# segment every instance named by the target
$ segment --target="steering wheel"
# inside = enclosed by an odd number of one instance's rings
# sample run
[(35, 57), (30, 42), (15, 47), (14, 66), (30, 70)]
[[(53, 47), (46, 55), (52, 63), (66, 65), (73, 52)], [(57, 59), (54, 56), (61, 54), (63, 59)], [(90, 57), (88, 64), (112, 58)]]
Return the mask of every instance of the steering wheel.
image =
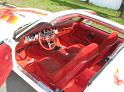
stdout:
[(43, 28), (38, 34), (38, 40), (42, 48), (44, 48), (46, 50), (50, 50), (54, 49), (55, 45), (56, 47), (57, 38), (56, 34), (54, 32), (51, 27), (47, 26), (43, 27)]

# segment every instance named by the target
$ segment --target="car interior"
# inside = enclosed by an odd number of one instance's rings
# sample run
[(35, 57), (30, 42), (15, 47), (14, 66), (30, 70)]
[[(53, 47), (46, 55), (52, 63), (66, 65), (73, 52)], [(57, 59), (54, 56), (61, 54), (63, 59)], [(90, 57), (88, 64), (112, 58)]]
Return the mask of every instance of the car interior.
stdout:
[(85, 89), (89, 82), (102, 68), (108, 61), (109, 63), (109, 57), (116, 49), (120, 43), (122, 43), (123, 39), (119, 37), (119, 33), (114, 30), (110, 32), (109, 33), (105, 31), (100, 29), (93, 26), (91, 25), (96, 25), (94, 21), (90, 21), (81, 16), (74, 16), (70, 15), (72, 16), (64, 16), (61, 18), (57, 19), (53, 22), (51, 24), (49, 23), (40, 23), (31, 29), (27, 32), (20, 38), (19, 43), (16, 47), (16, 59), (18, 64), (32, 76), (39, 81), (43, 82), (43, 83), (49, 87), (54, 90), (57, 88), (64, 91), (65, 92), (81, 92)]

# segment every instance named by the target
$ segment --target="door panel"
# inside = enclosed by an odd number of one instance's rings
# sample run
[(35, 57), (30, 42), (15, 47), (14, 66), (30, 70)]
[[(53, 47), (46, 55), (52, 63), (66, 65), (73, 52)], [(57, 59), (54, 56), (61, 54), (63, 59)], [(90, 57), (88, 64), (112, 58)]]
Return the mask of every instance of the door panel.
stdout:
[(96, 28), (88, 26), (82, 23), (78, 24), (75, 28), (75, 32), (73, 32), (73, 35), (77, 37), (79, 39), (83, 41), (86, 39), (90, 42), (94, 42), (98, 44), (102, 44), (100, 43), (109, 35), (107, 33)]
[(3, 42), (0, 46), (0, 86), (2, 86), (2, 85), (10, 73), (12, 69), (12, 59), (11, 50), (9, 46), (4, 43)]

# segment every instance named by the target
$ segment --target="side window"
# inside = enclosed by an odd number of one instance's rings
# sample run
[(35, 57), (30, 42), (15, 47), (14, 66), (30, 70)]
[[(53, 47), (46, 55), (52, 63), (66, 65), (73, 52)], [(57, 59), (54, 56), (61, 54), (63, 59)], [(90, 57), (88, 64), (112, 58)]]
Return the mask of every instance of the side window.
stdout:
[[(105, 26), (92, 21), (87, 19), (85, 19), (81, 22), (84, 23), (89, 26), (91, 26), (95, 28), (100, 29), (102, 31), (109, 33), (109, 34), (113, 32), (114, 31), (116, 31), (112, 29)], [(118, 33), (120, 38), (123, 38), (124, 40), (124, 34), (120, 33)]]
[(93, 27), (99, 29), (108, 33), (113, 33), (111, 32), (115, 31), (107, 27), (97, 23), (87, 19), (85, 19), (81, 22), (85, 23), (85, 24)]

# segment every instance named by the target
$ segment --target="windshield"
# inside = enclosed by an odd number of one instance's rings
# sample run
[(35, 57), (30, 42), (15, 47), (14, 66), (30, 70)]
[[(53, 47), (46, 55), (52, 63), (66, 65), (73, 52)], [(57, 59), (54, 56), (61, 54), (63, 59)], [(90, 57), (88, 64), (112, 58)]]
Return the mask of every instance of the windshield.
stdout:
[(19, 39), (15, 37), (22, 32), (30, 26), (38, 21), (40, 19), (36, 20), (35, 22), (31, 22), (24, 25), (18, 28), (14, 33), (14, 37), (12, 38), (16, 39), (14, 40)]

